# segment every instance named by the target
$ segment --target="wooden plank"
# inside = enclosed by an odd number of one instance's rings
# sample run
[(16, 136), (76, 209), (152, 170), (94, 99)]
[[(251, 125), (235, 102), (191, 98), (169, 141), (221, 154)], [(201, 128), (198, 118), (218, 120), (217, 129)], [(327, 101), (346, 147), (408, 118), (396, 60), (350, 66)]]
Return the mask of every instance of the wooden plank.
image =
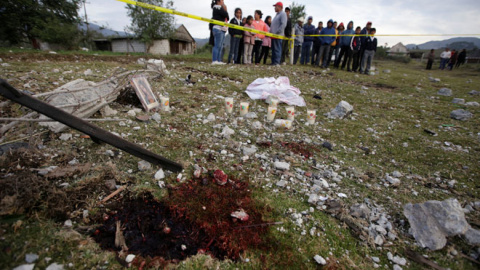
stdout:
[(111, 145), (122, 150), (151, 163), (157, 165), (174, 172), (179, 172), (183, 170), (183, 166), (180, 164), (167, 159), (143, 148), (138, 145), (129, 142), (124, 139), (94, 125), (51, 105), (41, 101), (31, 96), (22, 93), (7, 83), (4, 79), (0, 79), (0, 95), (17, 103), (40, 113), (48, 117), (58, 121), (70, 127), (88, 135), (94, 140), (100, 141)]

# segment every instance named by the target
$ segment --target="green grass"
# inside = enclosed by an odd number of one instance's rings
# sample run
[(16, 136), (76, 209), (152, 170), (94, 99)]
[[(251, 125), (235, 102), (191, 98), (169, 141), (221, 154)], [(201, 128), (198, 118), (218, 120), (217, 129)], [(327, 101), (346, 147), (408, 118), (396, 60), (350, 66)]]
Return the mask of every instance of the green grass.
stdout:
[[(186, 165), (185, 175), (191, 175), (194, 163), (212, 169), (222, 169), (241, 179), (251, 179), (254, 200), (273, 209), (267, 216), (267, 220), (284, 221), (283, 225), (271, 227), (272, 251), (248, 250), (241, 256), (250, 262), (220, 262), (204, 256), (197, 256), (179, 264), (180, 269), (218, 268), (225, 269), (251, 269), (266, 268), (313, 269), (317, 267), (312, 258), (316, 254), (338, 260), (338, 267), (348, 269), (372, 269), (373, 265), (368, 256), (381, 257), (381, 264), (391, 266), (386, 257), (388, 251), (403, 256), (404, 247), (413, 248), (443, 266), (453, 269), (476, 269), (474, 263), (460, 257), (448, 255), (448, 248), (454, 248), (468, 256), (470, 250), (461, 239), (454, 238), (444, 250), (435, 252), (421, 250), (412, 245), (415, 241), (399, 232), (399, 239), (392, 246), (379, 249), (369, 247), (351, 233), (348, 227), (323, 211), (316, 210), (311, 214), (305, 228), (307, 234), (303, 236), (288, 214), (290, 207), (300, 212), (310, 210), (305, 195), (282, 189), (274, 193), (279, 176), (259, 171), (264, 162), (251, 158), (243, 163), (238, 148), (238, 143), (255, 142), (270, 132), (249, 130), (250, 121), (238, 122), (231, 140), (218, 140), (213, 137), (214, 132), (221, 133), (212, 125), (225, 123), (232, 127), (233, 118), (224, 115), (223, 101), (215, 96), (234, 96), (236, 102), (249, 99), (243, 92), (255, 78), (288, 76), (293, 86), (300, 88), (309, 108), (316, 108), (319, 125), (305, 126), (300, 120), (305, 118), (305, 108), (297, 108), (297, 122), (293, 131), (275, 131), (285, 136), (275, 141), (300, 141), (307, 137), (317, 143), (327, 140), (335, 144), (334, 151), (330, 152), (320, 147), (314, 152), (316, 161), (327, 165), (338, 164), (348, 173), (340, 184), (341, 191), (350, 195), (343, 202), (350, 205), (368, 198), (383, 206), (394, 220), (404, 219), (402, 212), (403, 204), (456, 197), (462, 204), (479, 200), (478, 181), (480, 177), (479, 107), (466, 108), (475, 115), (471, 120), (463, 122), (450, 119), (450, 112), (460, 107), (450, 102), (455, 97), (480, 102), (479, 97), (467, 94), (472, 90), (478, 90), (480, 70), (479, 65), (467, 65), (453, 71), (424, 70), (424, 64), (413, 61), (407, 64), (387, 61), (373, 61), (380, 72), (377, 76), (366, 76), (334, 70), (322, 74), (321, 69), (301, 66), (272, 68), (265, 66), (211, 66), (209, 54), (197, 56), (169, 56), (163, 57), (172, 76), (150, 82), (156, 93), (168, 92), (174, 108), (173, 113), (163, 114), (161, 124), (151, 122), (147, 124), (135, 122), (128, 127), (120, 127), (117, 122), (96, 123), (107, 130), (128, 134), (127, 140), (143, 144), (145, 148)], [(110, 252), (100, 250), (96, 244), (77, 245), (87, 237), (74, 241), (65, 240), (55, 234), (63, 230), (60, 223), (33, 217), (23, 217), (24, 225), (14, 234), (10, 221), (0, 220), (5, 239), (3, 247), (10, 246), (11, 252), (0, 256), (1, 268), (11, 268), (22, 263), (26, 253), (40, 253), (40, 261), (49, 256), (56, 262), (66, 264), (73, 262), (77, 268), (91, 268), (108, 264), (107, 268), (121, 268)], [(112, 61), (34, 61), (37, 52), (28, 51), (31, 58), (26, 61), (16, 60), (15, 55), (26, 51), (15, 50), (11, 61), (7, 50), (1, 49), (0, 56), (12, 66), (0, 68), (12, 85), (22, 89), (25, 83), (34, 80), (35, 84), (27, 90), (35, 92), (49, 91), (71, 80), (79, 78), (100, 82), (118, 67), (129, 69), (141, 68), (134, 60), (131, 64), (114, 61), (116, 55), (100, 54), (112, 56)], [(49, 134), (50, 140), (47, 144), (49, 153), (72, 153), (82, 162), (91, 162), (100, 167), (107, 162), (114, 162), (121, 179), (132, 183), (131, 189), (135, 192), (150, 191), (158, 198), (165, 198), (166, 192), (157, 188), (153, 175), (155, 171), (137, 172), (137, 158), (125, 153), (112, 159), (103, 154), (106, 150), (115, 148), (75, 137), (73, 141), (59, 141), (56, 134)], [(342, 120), (329, 120), (322, 116), (335, 107), (343, 99), (354, 106), (353, 118)], [(397, 188), (379, 186), (385, 174), (396, 170), (407, 174), (418, 174), (423, 180), (402, 178), (402, 184)], [(434, 178), (439, 174), (443, 183), (456, 179), (455, 193), (439, 188), (426, 187), (427, 183), (438, 184)], [(26, 124), (5, 135), (4, 142), (28, 135)], [(259, 153), (267, 153), (271, 156), (291, 153), (277, 145), (269, 148), (259, 147)], [(251, 110), (257, 113), (261, 123), (265, 113), (258, 110), (267, 108), (263, 101), (251, 101)], [(470, 151), (446, 151), (441, 148), (446, 140)], [(215, 123), (202, 124), (195, 115), (202, 114), (202, 121), (210, 112), (218, 116)], [(188, 74), (192, 74), (194, 80), (201, 80), (191, 88), (179, 81)], [(452, 88), (454, 97), (441, 97), (435, 94), (442, 87)], [(111, 105), (120, 112), (119, 118), (128, 118), (124, 112), (130, 109), (116, 104)], [(310, 172), (311, 160), (295, 166)], [(11, 118), (25, 110), (14, 104)], [(177, 185), (175, 173), (166, 179), (167, 184)], [(423, 269), (420, 265), (411, 262), (403, 269)], [(358, 146), (366, 146), (376, 153), (366, 155)], [(217, 161), (209, 161), (206, 149), (211, 149)], [(424, 127), (433, 130), (439, 134), (434, 137), (424, 132)], [(367, 173), (375, 176), (360, 182), (358, 177)], [(309, 229), (315, 226), (320, 236), (310, 236)], [(82, 72), (89, 68), (95, 73), (91, 76), (84, 76)], [(313, 94), (322, 91), (322, 100), (313, 99)], [(478, 219), (478, 212), (467, 215), (470, 220)], [(429, 77), (441, 78), (441, 83), (430, 82)], [(227, 150), (234, 158), (221, 155), (221, 150)], [(248, 130), (249, 137), (240, 136), (240, 130)], [(455, 128), (439, 128), (445, 124), (454, 124)], [(278, 117), (287, 116), (281, 107)], [(141, 131), (131, 130), (135, 126), (141, 126)], [(81, 54), (93, 55), (98, 52), (82, 52)], [(370, 133), (366, 128), (373, 128), (377, 133)], [(391, 69), (391, 74), (383, 73), (384, 69)], [(302, 190), (301, 186), (292, 185), (296, 190)], [(52, 73), (55, 68), (60, 69), (60, 73)], [(419, 193), (417, 197), (412, 195), (413, 190)], [(242, 170), (234, 166), (242, 163)], [(72, 74), (61, 74), (71, 69)], [(59, 52), (66, 55), (80, 54)], [(278, 231), (282, 226), (287, 232)]]

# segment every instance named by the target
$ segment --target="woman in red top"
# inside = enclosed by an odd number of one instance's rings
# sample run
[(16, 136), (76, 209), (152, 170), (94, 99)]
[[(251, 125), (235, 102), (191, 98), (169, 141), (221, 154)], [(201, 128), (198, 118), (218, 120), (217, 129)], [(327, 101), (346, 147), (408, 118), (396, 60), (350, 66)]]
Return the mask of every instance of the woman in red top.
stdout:
[[(255, 64), (259, 64), (260, 62), (260, 50), (262, 46), (264, 35), (262, 34), (256, 34), (254, 37), (254, 41), (255, 41), (253, 50), (252, 55), (252, 63), (254, 59)], [(260, 10), (256, 10), (254, 16), (254, 20), (252, 24), (252, 25), (256, 30), (268, 32), (266, 30), (266, 26), (265, 22), (261, 20), (263, 14)]]
[[(266, 35), (263, 39), (262, 44), (262, 50), (260, 56), (260, 61), (263, 57), (263, 64), (266, 64), (266, 61), (268, 57), (269, 52), (271, 45), (271, 38), (267, 36)], [(271, 20), (272, 20), (271, 16), (267, 16), (265, 20), (267, 31), (268, 33), (270, 30)]]

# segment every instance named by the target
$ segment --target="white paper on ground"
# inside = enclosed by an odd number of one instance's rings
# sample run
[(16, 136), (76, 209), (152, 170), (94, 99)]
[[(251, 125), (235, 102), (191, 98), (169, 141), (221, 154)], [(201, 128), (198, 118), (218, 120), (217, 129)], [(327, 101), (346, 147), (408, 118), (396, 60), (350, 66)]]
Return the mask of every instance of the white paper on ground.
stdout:
[(248, 86), (246, 92), (251, 99), (266, 99), (267, 97), (272, 95), (277, 97), (281, 102), (284, 102), (289, 105), (302, 106), (306, 106), (305, 100), (300, 96), (301, 93), (299, 89), (290, 85), (289, 77), (280, 77), (277, 79), (270, 77), (268, 78), (261, 78), (257, 79)]

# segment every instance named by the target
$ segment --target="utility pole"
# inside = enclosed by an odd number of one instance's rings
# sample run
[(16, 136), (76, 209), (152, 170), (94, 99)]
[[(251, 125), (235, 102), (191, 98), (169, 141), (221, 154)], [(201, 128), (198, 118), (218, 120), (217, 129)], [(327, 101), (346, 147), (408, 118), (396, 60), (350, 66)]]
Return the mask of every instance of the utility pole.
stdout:
[(86, 8), (87, 0), (84, 0), (83, 2), (84, 8), (84, 12), (86, 28), (86, 40), (87, 44), (86, 44), (89, 50), (92, 50), (92, 47), (90, 43), (90, 33), (89, 28), (88, 17)]
[(85, 19), (85, 23), (87, 27), (87, 34), (89, 31), (89, 27), (87, 14), (86, 7), (86, 2), (87, 4), (86, 0), (83, 1), (84, 7), (84, 13)]

